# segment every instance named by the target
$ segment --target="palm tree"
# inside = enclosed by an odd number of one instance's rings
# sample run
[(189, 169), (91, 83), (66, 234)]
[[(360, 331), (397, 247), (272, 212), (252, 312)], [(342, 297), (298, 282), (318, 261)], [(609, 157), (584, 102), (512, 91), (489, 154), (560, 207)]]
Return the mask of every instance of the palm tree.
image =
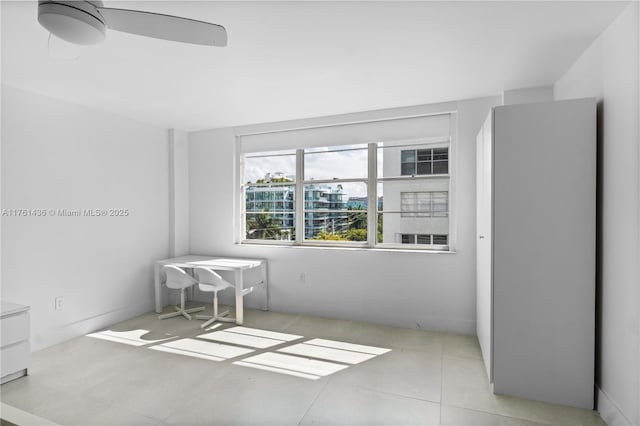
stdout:
[(251, 213), (252, 218), (247, 218), (246, 229), (247, 227), (247, 239), (277, 239), (281, 233), (281, 226), (277, 219), (276, 219), (268, 213), (269, 209), (265, 209), (262, 213)]

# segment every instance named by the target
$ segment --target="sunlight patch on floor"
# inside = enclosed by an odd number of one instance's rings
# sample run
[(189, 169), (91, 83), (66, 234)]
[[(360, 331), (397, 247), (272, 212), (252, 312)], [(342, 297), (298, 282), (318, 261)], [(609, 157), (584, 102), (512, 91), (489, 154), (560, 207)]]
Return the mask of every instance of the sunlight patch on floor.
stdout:
[(273, 352), (259, 354), (233, 363), (237, 365), (261, 369), (315, 380), (347, 368), (388, 352), (390, 349), (361, 345), (344, 342), (321, 339), (312, 339), (306, 342), (290, 345)]
[(233, 327), (222, 331), (218, 331), (198, 336), (199, 338), (227, 343), (263, 349), (282, 344), (297, 339), (304, 338), (302, 336), (273, 332), (265, 330), (254, 329), (245, 327)]
[(307, 357), (321, 359), (334, 362), (338, 362), (352, 365), (360, 363), (376, 356), (372, 354), (368, 354), (318, 346), (302, 343), (282, 348), (277, 351), (280, 352)]
[(126, 331), (119, 331), (105, 330), (98, 332), (87, 334), (86, 336), (125, 344), (135, 346), (142, 346), (161, 342), (172, 338), (174, 337), (169, 337), (161, 339), (151, 340), (143, 339), (142, 336), (151, 332), (149, 330), (139, 329)]
[(221, 361), (245, 355), (255, 351), (250, 349), (227, 345), (190, 338), (185, 338), (150, 347), (150, 349), (155, 350), (215, 361)]
[(271, 352), (268, 352), (243, 359), (232, 364), (243, 366), (271, 371), (315, 380), (349, 367), (346, 365), (311, 359)]

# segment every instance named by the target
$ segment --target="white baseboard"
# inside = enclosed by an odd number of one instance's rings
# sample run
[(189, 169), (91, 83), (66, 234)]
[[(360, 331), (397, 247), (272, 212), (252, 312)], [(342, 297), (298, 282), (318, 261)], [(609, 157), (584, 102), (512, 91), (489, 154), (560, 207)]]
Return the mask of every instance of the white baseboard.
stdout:
[(600, 388), (596, 386), (597, 393), (596, 398), (596, 403), (597, 411), (608, 426), (633, 426), (632, 422), (627, 418), (614, 401), (609, 398)]

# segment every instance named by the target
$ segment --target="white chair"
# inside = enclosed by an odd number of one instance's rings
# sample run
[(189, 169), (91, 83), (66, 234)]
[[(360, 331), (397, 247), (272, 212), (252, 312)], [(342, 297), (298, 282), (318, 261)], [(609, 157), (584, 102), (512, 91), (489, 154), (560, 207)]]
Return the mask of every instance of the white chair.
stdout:
[(194, 274), (197, 278), (200, 291), (213, 292), (213, 316), (196, 315), (196, 319), (204, 319), (208, 320), (199, 327), (204, 328), (216, 321), (227, 322), (235, 322), (235, 319), (229, 318), (224, 318), (224, 316), (228, 314), (228, 310), (222, 313), (218, 313), (218, 292), (230, 287), (234, 287), (232, 284), (225, 280), (218, 274), (214, 271), (208, 268), (202, 267), (196, 267), (194, 270)]
[(185, 272), (183, 269), (172, 265), (164, 265), (161, 270), (167, 279), (165, 283), (168, 288), (180, 290), (180, 306), (175, 306), (176, 311), (171, 313), (161, 315), (157, 318), (162, 319), (183, 315), (186, 319), (191, 320), (190, 313), (198, 312), (204, 310), (204, 307), (185, 309), (185, 293), (186, 289), (198, 283), (198, 281)]

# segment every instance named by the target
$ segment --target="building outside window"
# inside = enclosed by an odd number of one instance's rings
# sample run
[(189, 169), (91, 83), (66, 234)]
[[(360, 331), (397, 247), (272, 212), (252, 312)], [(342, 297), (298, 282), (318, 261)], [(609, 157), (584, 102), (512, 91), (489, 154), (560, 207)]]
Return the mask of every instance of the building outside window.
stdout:
[(416, 175), (448, 174), (448, 148), (436, 148), (434, 149), (426, 149), (402, 150), (401, 157), (401, 175), (405, 176)]
[(383, 194), (384, 206), (381, 210), (383, 234), (382, 242), (389, 244), (407, 244), (438, 249), (446, 248), (448, 241), (441, 245), (443, 238), (432, 239), (433, 234), (448, 237), (450, 232), (449, 197), (450, 182), (449, 169), (449, 142), (417, 142), (380, 143), (378, 150), (378, 164), (382, 163), (382, 175), (378, 174), (378, 194)]
[[(406, 247), (445, 250), (450, 249), (451, 187), (451, 136), (431, 138), (373, 142), (350, 145), (318, 146), (277, 151), (247, 152), (240, 156), (240, 177), (242, 181), (242, 223), (241, 240), (262, 241), (289, 241), (289, 244), (398, 248)], [(450, 121), (438, 117), (439, 129), (449, 129), (441, 125)], [(278, 141), (275, 134), (264, 140)]]

